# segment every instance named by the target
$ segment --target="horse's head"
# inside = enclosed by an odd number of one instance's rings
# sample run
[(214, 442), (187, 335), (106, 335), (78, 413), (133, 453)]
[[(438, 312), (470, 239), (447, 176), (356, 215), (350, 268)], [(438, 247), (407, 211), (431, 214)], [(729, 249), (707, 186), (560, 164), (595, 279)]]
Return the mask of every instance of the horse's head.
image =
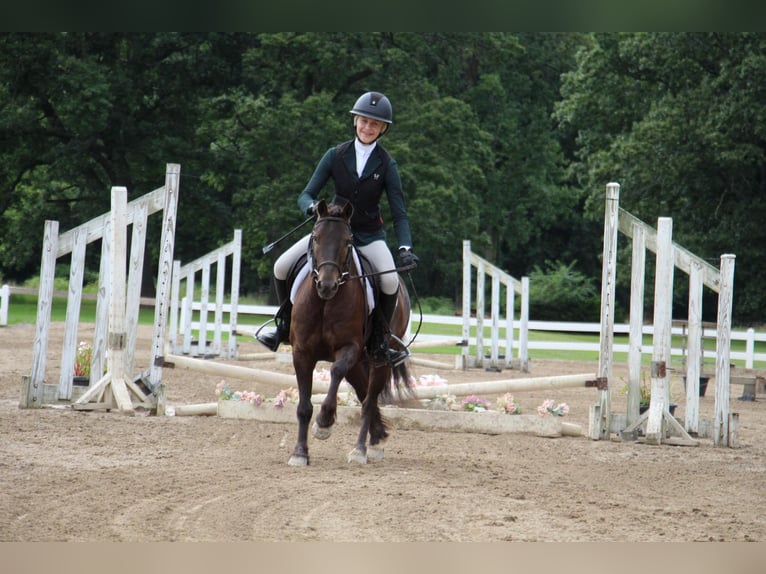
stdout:
[(352, 204), (348, 203), (343, 206), (328, 204), (323, 199), (317, 206), (317, 220), (314, 225), (311, 238), (311, 257), (313, 261), (313, 274), (317, 293), (320, 298), (327, 300), (333, 298), (348, 274), (352, 242), (352, 235), (350, 221), (353, 210)]

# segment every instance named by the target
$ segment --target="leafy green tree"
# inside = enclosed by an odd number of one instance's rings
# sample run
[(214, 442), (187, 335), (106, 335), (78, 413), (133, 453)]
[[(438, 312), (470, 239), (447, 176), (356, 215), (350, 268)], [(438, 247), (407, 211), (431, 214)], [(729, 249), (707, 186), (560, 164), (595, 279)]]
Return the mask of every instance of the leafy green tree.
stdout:
[(530, 318), (537, 320), (598, 322), (600, 318), (600, 293), (596, 287), (594, 279), (583, 274), (575, 269), (576, 260), (566, 264), (560, 261), (546, 261), (544, 266), (535, 265), (529, 276), (530, 280)]
[(297, 197), (310, 177), (316, 163), (327, 148), (348, 136), (349, 126), (341, 120), (348, 118), (326, 113), (331, 101), (329, 94), (318, 94), (298, 103), (292, 95), (284, 95), (276, 105), (271, 105), (266, 98), (240, 91), (215, 100), (216, 114), (207, 116), (213, 119), (200, 130), (204, 138), (211, 140), (210, 161), (202, 180), (218, 191), (230, 195), (233, 224), (243, 229), (243, 285), (251, 290), (268, 288), (274, 256), (311, 228), (306, 227), (287, 239), (266, 258), (261, 251), (264, 246), (287, 232), (305, 218), (298, 210)]
[[(0, 215), (4, 229), (18, 228), (25, 221), (59, 220), (63, 231), (109, 209), (111, 186), (127, 186), (131, 199), (163, 185), (166, 163), (182, 163), (182, 195), (179, 219), (194, 220), (194, 226), (179, 226), (178, 251), (182, 256), (194, 251), (200, 235), (215, 238), (230, 235), (221, 231), (216, 221), (228, 212), (228, 205), (211, 201), (195, 176), (206, 148), (194, 137), (198, 100), (222, 88), (227, 81), (238, 81), (237, 66), (245, 37), (231, 35), (99, 33), (51, 33), (43, 34), (7, 34), (0, 36), (0, 170)], [(38, 226), (32, 244), (20, 248), (14, 235), (0, 239), (0, 272), (21, 280), (38, 266), (42, 229)], [(193, 239), (184, 235), (186, 229), (194, 229)], [(147, 262), (156, 261), (156, 252), (148, 255)], [(36, 205), (27, 200), (36, 195)], [(36, 253), (35, 259), (29, 259), (26, 254)], [(159, 233), (155, 225), (149, 233)], [(153, 273), (143, 274), (151, 281)], [(23, 250), (23, 261), (16, 256)], [(144, 288), (154, 289), (150, 282)]]
[[(572, 171), (577, 183), (591, 195), (586, 211), (594, 218), (602, 217), (604, 187), (609, 180), (621, 183), (621, 205), (650, 224), (660, 216), (674, 217), (674, 239), (717, 266), (720, 253), (735, 253), (738, 257), (735, 284), (735, 321), (760, 321), (766, 305), (766, 293), (760, 288), (759, 271), (766, 263), (766, 232), (760, 222), (765, 216), (766, 114), (762, 105), (766, 94), (766, 35), (759, 33), (701, 33), (657, 34), (604, 34), (594, 35), (592, 47), (579, 53), (577, 67), (566, 75), (557, 114), (565, 131), (576, 136), (577, 146)], [(706, 305), (707, 317), (715, 318), (715, 306)], [(682, 305), (674, 311), (680, 317), (686, 312)]]
[(37, 272), (40, 234), (31, 239), (23, 232), (47, 219), (59, 219), (64, 230), (108, 209), (110, 186), (125, 185), (133, 198), (155, 188), (163, 182), (165, 162), (181, 163), (182, 174), (175, 254), (187, 261), (230, 239), (233, 228), (242, 227), (245, 251), (242, 284), (249, 292), (269, 289), (273, 254), (263, 256), (262, 247), (302, 221), (295, 201), (325, 149), (353, 136), (349, 108), (364, 90), (383, 90), (394, 103), (394, 126), (383, 142), (399, 163), (413, 227), (416, 251), (424, 262), (415, 275), (421, 295), (459, 299), (461, 241), (467, 238), (485, 258), (519, 276), (541, 260), (579, 261), (578, 267), (596, 269), (598, 249), (590, 249), (593, 235), (581, 216), (585, 193), (568, 179), (566, 162), (575, 138), (559, 129), (551, 113), (558, 97), (562, 73), (573, 68), (575, 50), (591, 39), (581, 34), (441, 33), (107, 33), (62, 33), (58, 34), (10, 34), (0, 38), (0, 162), (0, 217), (7, 236), (0, 239), (0, 272), (21, 278)]
[(393, 155), (401, 165), (403, 184), (405, 189), (416, 251), (423, 262), (422, 268), (414, 272), (420, 280), (425, 279), (430, 294), (448, 296), (458, 301), (462, 285), (462, 241), (466, 238), (475, 238), (478, 244), (489, 240), (480, 226), (482, 207), (480, 199), (486, 189), (486, 172), (491, 165), (491, 153), (489, 147), (489, 135), (481, 130), (476, 117), (468, 105), (456, 99), (447, 97), (426, 102), (403, 120), (391, 149)]

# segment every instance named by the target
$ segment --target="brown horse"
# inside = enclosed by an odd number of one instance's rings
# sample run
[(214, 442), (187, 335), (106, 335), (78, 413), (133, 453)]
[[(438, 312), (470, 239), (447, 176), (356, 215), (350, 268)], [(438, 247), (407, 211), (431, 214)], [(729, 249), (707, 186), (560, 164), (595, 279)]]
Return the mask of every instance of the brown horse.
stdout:
[[(347, 458), (349, 462), (366, 463), (368, 459), (383, 458), (383, 444), (388, 435), (386, 422), (382, 418), (378, 405), (378, 397), (389, 398), (394, 390), (404, 392), (409, 390), (410, 380), (406, 362), (392, 369), (388, 364), (376, 365), (366, 352), (365, 343), (368, 321), (367, 305), (360, 271), (352, 254), (351, 205), (339, 206), (321, 201), (317, 207), (317, 219), (313, 227), (308, 255), (311, 272), (298, 287), (292, 311), (290, 340), (293, 350), (293, 362), (299, 390), (299, 401), (297, 409), (298, 440), (288, 464), (299, 467), (309, 464), (308, 443), (308, 428), (313, 412), (311, 400), (314, 368), (319, 360), (332, 362), (329, 389), (312, 429), (316, 439), (328, 439), (336, 419), (338, 386), (344, 378), (351, 384), (362, 406), (361, 426), (356, 445)], [(410, 300), (401, 278), (397, 307), (390, 329), (400, 340), (404, 335), (410, 313)]]

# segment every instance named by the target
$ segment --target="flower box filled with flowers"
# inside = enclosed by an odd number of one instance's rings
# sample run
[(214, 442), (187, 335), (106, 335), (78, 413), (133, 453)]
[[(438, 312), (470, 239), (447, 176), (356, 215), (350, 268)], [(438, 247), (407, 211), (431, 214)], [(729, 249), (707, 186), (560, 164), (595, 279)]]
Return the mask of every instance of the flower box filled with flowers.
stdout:
[[(393, 405), (382, 405), (382, 413), (394, 429), (412, 429), (483, 433), (487, 434), (526, 433), (547, 437), (578, 436), (583, 433), (578, 426), (561, 422), (569, 409), (565, 403), (557, 404), (549, 399), (539, 406), (536, 414), (521, 415), (521, 406), (509, 392), (493, 400), (475, 395), (458, 400), (454, 395), (447, 394), (421, 401), (422, 408), (405, 408)], [(218, 398), (218, 416), (225, 418), (253, 419), (265, 422), (281, 422), (295, 424), (298, 395), (296, 388), (285, 389), (272, 399), (265, 399), (262, 395), (249, 391), (233, 391), (222, 381), (215, 387)], [(347, 423), (358, 424), (361, 410), (352, 393), (338, 393), (337, 424)], [(425, 385), (436, 385), (445, 383), (428, 380)]]

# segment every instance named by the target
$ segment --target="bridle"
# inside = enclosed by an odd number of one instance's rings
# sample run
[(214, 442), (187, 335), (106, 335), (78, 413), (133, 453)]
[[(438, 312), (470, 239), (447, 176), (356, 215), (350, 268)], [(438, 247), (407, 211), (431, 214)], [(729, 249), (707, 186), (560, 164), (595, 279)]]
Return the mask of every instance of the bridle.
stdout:
[(315, 283), (319, 280), (319, 270), (326, 266), (331, 266), (336, 268), (340, 276), (338, 282), (339, 287), (351, 278), (357, 277), (350, 277), (349, 272), (351, 253), (352, 239), (351, 228), (349, 222), (345, 218), (336, 216), (326, 216), (317, 220), (315, 224), (315, 229), (321, 224), (327, 222), (341, 222), (346, 226), (347, 230), (346, 257), (343, 267), (334, 260), (326, 260), (316, 263), (314, 259), (314, 251), (313, 249), (314, 235), (313, 231), (310, 238), (309, 250), (313, 264), (312, 265), (312, 275)]

